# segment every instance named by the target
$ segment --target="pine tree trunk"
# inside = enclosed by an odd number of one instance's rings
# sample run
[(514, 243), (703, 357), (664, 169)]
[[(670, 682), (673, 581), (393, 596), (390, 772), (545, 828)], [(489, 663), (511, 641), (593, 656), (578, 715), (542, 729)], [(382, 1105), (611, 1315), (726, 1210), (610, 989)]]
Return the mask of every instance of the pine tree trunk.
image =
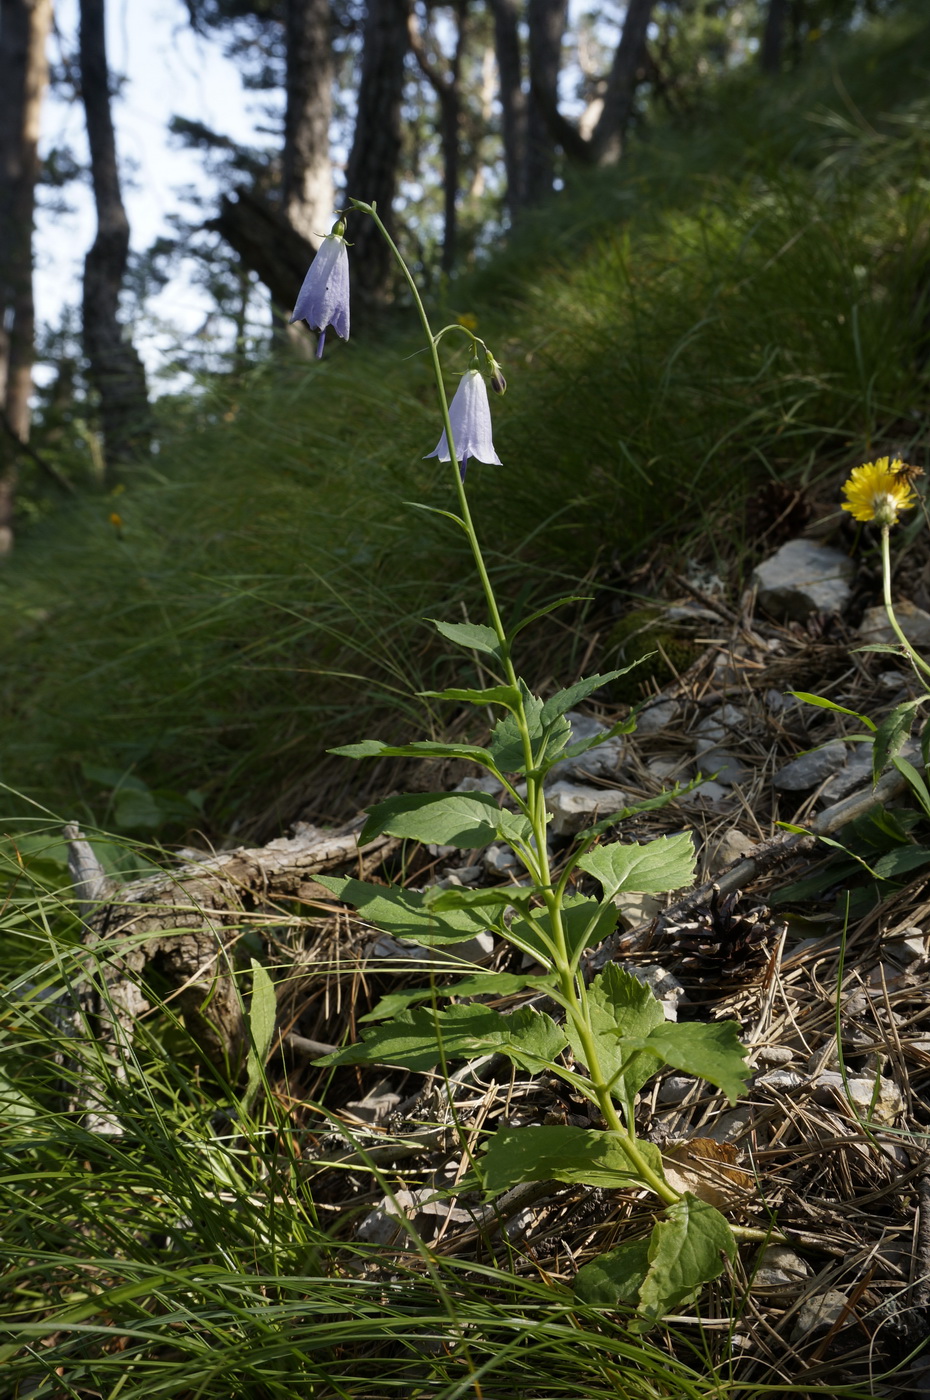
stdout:
[(119, 303), (129, 252), (129, 223), (122, 200), (110, 101), (108, 63), (106, 58), (104, 0), (80, 0), (80, 68), (98, 226), (95, 240), (85, 260), (83, 288), (83, 342), (93, 384), (99, 396), (107, 463), (110, 468), (130, 462), (147, 453), (152, 439), (144, 368), (119, 318)]
[(52, 0), (0, 0), (0, 409), (4, 418), (0, 435), (0, 556), (11, 550), (18, 474), (19, 443), (28, 441), (30, 422), (29, 404), (34, 353), (34, 312), (32, 278), (32, 246), (36, 181), (38, 176), (38, 141), (41, 106), (48, 81), (46, 46), (52, 18)]
[(333, 103), (332, 21), (329, 0), (286, 0), (286, 102), (283, 159), (283, 197), (285, 214), (290, 224), (316, 247), (329, 231), (333, 220), (334, 196), (329, 140)]
[[(365, 28), (356, 124), (346, 175), (346, 195), (377, 206), (380, 218), (394, 236), (393, 206), (402, 138), (401, 113), (405, 60), (409, 44), (408, 23), (410, 0), (369, 0)], [(353, 244), (354, 289), (360, 294), (355, 304), (362, 310), (376, 306), (387, 296), (393, 278), (391, 253), (372, 221), (364, 216), (350, 215), (348, 235)]]
[(511, 222), (515, 222), (518, 212), (525, 204), (527, 102), (522, 83), (522, 65), (516, 0), (491, 0), (495, 31), (495, 47), (499, 77), (499, 95), (502, 117), (502, 134), (507, 187), (506, 200)]
[(528, 12), (529, 34), (530, 97), (527, 116), (526, 161), (524, 184), (526, 203), (534, 204), (547, 197), (552, 191), (556, 158), (556, 146), (546, 112), (557, 105), (558, 81), (561, 64), (561, 50), (567, 14), (567, 0), (529, 0)]
[(623, 30), (614, 57), (606, 91), (603, 110), (591, 138), (597, 163), (602, 165), (616, 163), (621, 157), (624, 136), (633, 108), (638, 71), (645, 55), (647, 33), (656, 0), (629, 0)]

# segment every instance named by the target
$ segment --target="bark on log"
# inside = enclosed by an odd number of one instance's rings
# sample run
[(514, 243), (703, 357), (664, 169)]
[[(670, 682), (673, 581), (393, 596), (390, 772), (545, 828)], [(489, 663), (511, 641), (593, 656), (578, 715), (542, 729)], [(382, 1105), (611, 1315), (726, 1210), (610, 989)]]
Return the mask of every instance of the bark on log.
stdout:
[(315, 246), (291, 225), (282, 213), (253, 191), (241, 187), (235, 191), (235, 198), (223, 196), (219, 215), (205, 226), (219, 233), (239, 256), (245, 267), (254, 272), (268, 289), (277, 305), (292, 308), (308, 268), (315, 254)]

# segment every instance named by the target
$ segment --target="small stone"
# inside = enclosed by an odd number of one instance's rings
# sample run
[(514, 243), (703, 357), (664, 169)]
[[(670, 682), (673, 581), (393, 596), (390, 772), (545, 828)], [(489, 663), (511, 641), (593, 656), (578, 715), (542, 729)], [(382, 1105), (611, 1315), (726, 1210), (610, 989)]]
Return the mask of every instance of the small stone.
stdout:
[(637, 714), (636, 729), (637, 735), (649, 735), (657, 733), (672, 726), (680, 710), (678, 702), (671, 700), (662, 700), (647, 705)]
[(630, 805), (630, 797), (620, 790), (612, 788), (601, 788), (559, 781), (546, 788), (546, 807), (552, 815), (550, 830), (556, 836), (572, 834)]
[(743, 710), (731, 704), (725, 704), (705, 716), (694, 728), (696, 751), (699, 755), (706, 751), (714, 748), (731, 733), (737, 733), (744, 729), (746, 722), (746, 716)]
[(872, 773), (872, 744), (859, 744), (854, 747), (845, 764), (824, 786), (819, 799), (822, 805), (829, 805), (840, 800), (859, 788), (871, 783)]
[(895, 938), (885, 946), (885, 952), (903, 966), (928, 960), (928, 936), (920, 927), (910, 926), (896, 932)]
[(503, 791), (502, 785), (492, 775), (482, 775), (468, 776), (462, 779), (452, 791), (459, 792), (481, 792), (496, 796)]
[(773, 785), (780, 791), (802, 791), (817, 786), (839, 770), (846, 763), (846, 745), (840, 740), (833, 740), (792, 760), (779, 769), (773, 778)]
[(495, 844), (488, 847), (483, 854), (482, 863), (489, 872), (504, 874), (509, 872), (519, 865), (518, 858), (509, 846)]
[[(875, 1078), (847, 1078), (845, 1087), (841, 1073), (827, 1070), (818, 1075), (813, 1087), (813, 1099), (825, 1107), (838, 1107), (850, 1113), (850, 1100), (857, 1116), (890, 1125), (904, 1110), (904, 1101), (900, 1090), (894, 1081), (884, 1076), (878, 1076), (877, 1087)], [(873, 1094), (877, 1096), (872, 1107)]]
[[(902, 631), (909, 642), (919, 651), (930, 649), (930, 614), (905, 598), (894, 604), (895, 615)], [(866, 609), (858, 633), (862, 644), (898, 645), (898, 639), (889, 621), (884, 606), (880, 605)]]
[(679, 758), (657, 757), (648, 760), (646, 766), (649, 772), (661, 783), (672, 782), (687, 782), (693, 770), (690, 760), (685, 757)]
[(657, 1094), (657, 1102), (664, 1104), (680, 1104), (690, 1090), (693, 1089), (696, 1081), (692, 1077), (677, 1075), (672, 1075), (663, 1080), (659, 1087)]
[(401, 1096), (393, 1092), (389, 1080), (381, 1080), (359, 1101), (349, 1101), (345, 1107), (358, 1119), (374, 1124), (387, 1117), (401, 1102)]
[(621, 893), (614, 897), (614, 903), (619, 911), (621, 920), (626, 928), (637, 927), (651, 920), (664, 909), (664, 902), (656, 895), (637, 893)]
[(855, 1323), (855, 1314), (848, 1308), (846, 1295), (837, 1290), (832, 1289), (814, 1296), (801, 1305), (791, 1335), (791, 1341), (797, 1343), (810, 1339), (814, 1335), (828, 1331), (843, 1317), (843, 1326)]
[(788, 542), (755, 569), (752, 579), (758, 591), (758, 603), (771, 615), (780, 619), (804, 621), (815, 612), (828, 613), (841, 612), (849, 600), (854, 566), (852, 560), (838, 550), (806, 539), (799, 538)]
[(714, 876), (736, 861), (750, 856), (756, 848), (756, 843), (735, 827), (723, 834), (717, 842), (709, 848), (706, 862), (708, 874)]
[(442, 873), (443, 878), (462, 886), (470, 886), (476, 884), (482, 877), (485, 869), (479, 864), (463, 866), (446, 868)]
[(810, 1276), (810, 1266), (796, 1252), (783, 1245), (770, 1245), (763, 1250), (760, 1262), (752, 1280), (752, 1287), (776, 1296), (797, 1291), (799, 1286)]
[(698, 753), (701, 771), (714, 775), (710, 780), (725, 787), (736, 786), (745, 781), (747, 774), (746, 766), (735, 756), (722, 748), (713, 748)]
[(791, 1063), (795, 1057), (795, 1052), (787, 1046), (772, 1045), (759, 1047), (755, 1053), (756, 1061), (766, 1064), (777, 1066), (784, 1066)]
[(795, 1071), (784, 1069), (777, 1069), (756, 1078), (754, 1082), (757, 1087), (767, 1088), (779, 1093), (786, 1094), (791, 1092), (807, 1082), (805, 1076)]
[(719, 1114), (709, 1128), (703, 1131), (704, 1135), (719, 1143), (732, 1142), (746, 1135), (754, 1123), (753, 1109), (747, 1105)]
[(667, 1021), (677, 1021), (678, 1002), (687, 999), (685, 989), (679, 981), (662, 966), (650, 964), (640, 965), (620, 962), (619, 966), (649, 988), (661, 1003)]
[(682, 796), (681, 801), (691, 803), (717, 805), (729, 799), (732, 795), (731, 790), (714, 780), (707, 779), (688, 793)]

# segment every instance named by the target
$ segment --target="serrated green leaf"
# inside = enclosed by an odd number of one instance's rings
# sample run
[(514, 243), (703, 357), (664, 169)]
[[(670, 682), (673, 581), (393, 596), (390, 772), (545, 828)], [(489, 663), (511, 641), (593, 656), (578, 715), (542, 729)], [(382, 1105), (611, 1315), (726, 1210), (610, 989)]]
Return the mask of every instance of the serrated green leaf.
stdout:
[[(621, 1187), (640, 1180), (622, 1147), (619, 1135), (610, 1132), (558, 1125), (528, 1125), (516, 1128), (502, 1127), (489, 1138), (487, 1154), (480, 1161), (486, 1189), (496, 1194), (518, 1184), (533, 1180), (552, 1180), (606, 1187)], [(662, 1177), (662, 1160), (658, 1148), (646, 1141), (636, 1145), (650, 1167)]]
[(253, 957), (251, 961), (252, 981), (252, 992), (249, 1005), (249, 1019), (250, 1041), (247, 1059), (247, 1084), (242, 1104), (247, 1111), (261, 1086), (263, 1069), (273, 1040), (276, 1020), (276, 996), (272, 979), (264, 966)]
[(478, 792), (433, 794), (403, 794), (388, 799), (370, 808), (367, 820), (358, 839), (360, 846), (384, 833), (400, 838), (477, 850), (496, 840), (529, 840), (532, 830), (527, 819), (500, 808), (489, 794)]
[(712, 1206), (686, 1192), (681, 1199), (667, 1209), (665, 1219), (659, 1221), (653, 1229), (648, 1248), (649, 1267), (639, 1292), (639, 1310), (651, 1321), (657, 1321), (692, 1298), (704, 1284), (718, 1277), (724, 1268), (724, 1255), (732, 1260), (736, 1254), (736, 1242), (732, 1231), (724, 1216)]
[(804, 691), (791, 690), (787, 692), (800, 700), (811, 705), (851, 716), (857, 719), (871, 731), (875, 731), (877, 727), (869, 717), (861, 713), (838, 704), (824, 697)]
[(897, 848), (881, 856), (874, 864), (874, 873), (883, 879), (889, 880), (898, 875), (920, 867), (930, 862), (930, 849), (915, 845), (908, 844)]
[(910, 733), (915, 709), (924, 703), (925, 696), (899, 704), (884, 718), (875, 733), (873, 752), (873, 784), (878, 782), (888, 762), (899, 754)]
[[(746, 1089), (746, 1050), (739, 1040), (739, 1027), (736, 1022), (664, 1022), (654, 1027), (640, 1043), (643, 1048), (651, 1050), (666, 1064), (712, 1083), (726, 1094), (732, 1105)], [(620, 1044), (630, 1044), (625, 1035)]]
[(633, 1306), (638, 1303), (640, 1291), (649, 1267), (649, 1241), (644, 1239), (627, 1242), (598, 1256), (579, 1270), (574, 1281), (574, 1292), (579, 1301), (593, 1307), (614, 1308), (620, 1305)]
[(391, 1022), (365, 1030), (362, 1043), (350, 1046), (314, 1061), (318, 1065), (340, 1065), (364, 1063), (382, 1063), (419, 1071), (431, 1069), (445, 1057), (448, 1061), (500, 1052), (522, 1069), (535, 1074), (550, 1066), (566, 1045), (565, 1032), (548, 1016), (524, 1006), (506, 1016), (482, 1005), (462, 1004), (440, 1010), (422, 1007), (400, 1012)]
[(506, 685), (500, 685), (483, 689), (459, 688), (450, 688), (440, 691), (428, 690), (416, 693), (421, 697), (460, 701), (478, 706), (484, 706), (490, 704), (500, 704), (513, 711), (519, 707), (520, 697), (519, 691), (514, 687)]
[[(587, 995), (590, 1020), (601, 1071), (610, 1086), (611, 1092), (630, 1115), (636, 1093), (659, 1068), (661, 1061), (656, 1050), (643, 1048), (651, 1032), (657, 1027), (665, 1024), (664, 1010), (648, 986), (614, 963), (608, 963), (589, 986)], [(586, 1050), (573, 1024), (567, 1023), (569, 1042), (577, 1060), (588, 1067)]]
[(461, 908), (447, 910), (440, 915), (426, 907), (424, 894), (398, 887), (373, 885), (353, 878), (314, 875), (314, 881), (328, 889), (339, 899), (355, 908), (363, 919), (401, 939), (410, 939), (426, 947), (462, 942), (486, 930), (488, 920), (480, 913)]
[(404, 745), (391, 745), (375, 740), (365, 740), (357, 743), (340, 746), (327, 750), (330, 754), (357, 759), (383, 757), (406, 757), (447, 758), (473, 761), (486, 767), (491, 765), (492, 760), (488, 750), (479, 746), (459, 744), (448, 744), (437, 741), (419, 741)]
[(640, 663), (643, 658), (639, 658), (628, 666), (584, 679), (560, 691), (545, 702), (542, 711), (541, 718), (544, 726), (550, 723), (559, 716), (563, 715), (598, 689), (627, 673)]
[[(618, 917), (617, 908), (582, 896), (570, 896), (563, 900), (561, 919), (567, 953), (570, 961), (586, 948), (601, 942), (614, 931)], [(554, 942), (551, 919), (547, 911), (540, 909), (513, 920), (510, 926), (510, 936), (524, 949), (533, 953), (545, 963), (551, 961), (551, 948)]]
[(426, 619), (433, 623), (439, 633), (447, 639), (467, 649), (477, 651), (497, 657), (500, 655), (500, 643), (496, 632), (486, 625), (467, 623), (450, 623), (435, 619)]
[[(548, 768), (563, 754), (571, 736), (571, 725), (563, 716), (558, 716), (545, 726), (542, 719), (544, 702), (531, 691), (522, 679), (519, 684), (523, 714), (530, 744), (533, 768)], [(527, 771), (526, 758), (521, 732), (513, 715), (506, 715), (494, 728), (489, 746), (492, 759), (500, 772), (522, 774)]]
[(527, 988), (546, 989), (549, 985), (549, 979), (544, 976), (533, 976), (516, 973), (482, 973), (468, 976), (449, 986), (423, 987), (406, 991), (389, 993), (379, 1001), (372, 1011), (357, 1019), (359, 1024), (389, 1019), (411, 1005), (434, 998), (444, 999), (490, 995), (497, 996), (509, 996)]
[(621, 890), (636, 893), (661, 893), (680, 889), (693, 883), (696, 854), (690, 833), (684, 832), (668, 837), (658, 837), (646, 844), (613, 842), (595, 847), (579, 858), (578, 867), (595, 876), (602, 885), (605, 899), (613, 899)]

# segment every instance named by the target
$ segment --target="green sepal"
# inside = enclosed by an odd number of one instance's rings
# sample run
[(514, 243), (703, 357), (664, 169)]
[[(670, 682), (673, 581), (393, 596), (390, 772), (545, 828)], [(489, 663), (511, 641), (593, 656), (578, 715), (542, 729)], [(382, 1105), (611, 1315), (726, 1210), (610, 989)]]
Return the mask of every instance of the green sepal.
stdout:
[[(535, 1180), (554, 1180), (611, 1188), (644, 1184), (623, 1149), (619, 1134), (606, 1131), (585, 1129), (564, 1125), (529, 1125), (515, 1128), (501, 1127), (488, 1139), (487, 1152), (479, 1161), (486, 1191), (497, 1194), (523, 1182)], [(637, 1142), (637, 1148), (649, 1167), (662, 1179), (662, 1159), (658, 1148), (647, 1142)]]
[(369, 809), (367, 820), (358, 838), (359, 846), (383, 834), (430, 844), (455, 846), (464, 849), (479, 849), (500, 838), (511, 843), (528, 841), (532, 833), (531, 825), (526, 818), (499, 807), (493, 797), (485, 793), (453, 792), (436, 794), (404, 794), (389, 798)]
[(487, 927), (487, 918), (466, 908), (457, 908), (444, 911), (440, 917), (425, 905), (424, 894), (400, 887), (375, 885), (349, 877), (314, 875), (314, 881), (328, 889), (339, 899), (355, 908), (363, 919), (401, 939), (409, 939), (428, 947), (462, 942), (484, 932)]
[(566, 1044), (566, 1034), (550, 1017), (529, 1007), (522, 1007), (507, 1016), (482, 1005), (460, 1004), (441, 1010), (426, 1006), (399, 1012), (390, 1022), (367, 1029), (362, 1042), (334, 1052), (315, 1061), (316, 1065), (341, 1065), (365, 1063), (383, 1063), (422, 1072), (431, 1069), (443, 1060), (470, 1059), (492, 1053), (501, 1053), (519, 1068), (535, 1074), (551, 1066)]
[(486, 625), (467, 623), (450, 623), (435, 619), (426, 619), (433, 623), (439, 633), (447, 639), (464, 648), (500, 658), (500, 641), (495, 631)]
[(447, 986), (433, 986), (386, 994), (371, 1011), (357, 1019), (359, 1024), (383, 1020), (393, 1017), (400, 1011), (419, 1002), (436, 999), (449, 999), (490, 995), (497, 996), (509, 996), (527, 988), (544, 991), (549, 985), (549, 978), (545, 976), (534, 976), (515, 973), (476, 973)]

